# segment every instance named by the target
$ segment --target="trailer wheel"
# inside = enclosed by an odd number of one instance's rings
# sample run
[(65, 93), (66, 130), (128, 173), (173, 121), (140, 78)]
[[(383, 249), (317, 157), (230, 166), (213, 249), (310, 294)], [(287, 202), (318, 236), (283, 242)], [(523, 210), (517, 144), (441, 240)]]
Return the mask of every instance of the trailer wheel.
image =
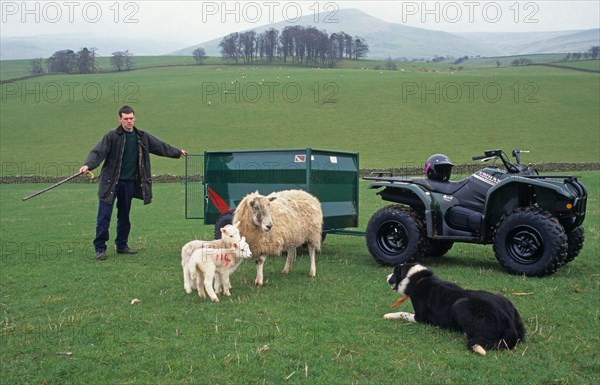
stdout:
[(379, 264), (386, 266), (394, 266), (411, 261), (419, 257), (425, 238), (423, 222), (415, 211), (407, 207), (392, 205), (383, 208), (376, 212), (371, 218), (367, 226), (366, 233), (366, 241), (368, 250)]
[(435, 240), (427, 239), (426, 244), (424, 248), (424, 257), (429, 257), (438, 258), (444, 256), (453, 246), (454, 242), (450, 241)]
[(222, 214), (217, 220), (215, 224), (215, 239), (221, 239), (221, 228), (229, 224), (233, 224), (234, 210), (232, 210)]
[(565, 259), (567, 254), (567, 236), (562, 226), (557, 219), (547, 212), (534, 207), (525, 207), (516, 209), (503, 217), (495, 230), (493, 248), (497, 259), (502, 266), (509, 272), (517, 275), (536, 276), (540, 277), (554, 273)]

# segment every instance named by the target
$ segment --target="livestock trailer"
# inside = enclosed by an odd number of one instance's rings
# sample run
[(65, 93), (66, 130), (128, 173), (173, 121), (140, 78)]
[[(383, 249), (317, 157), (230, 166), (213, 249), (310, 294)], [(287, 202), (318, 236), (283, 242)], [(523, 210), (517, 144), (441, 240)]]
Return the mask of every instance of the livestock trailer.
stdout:
[(350, 234), (359, 233), (348, 229), (358, 227), (359, 204), (359, 157), (358, 153), (344, 152), (307, 148), (242, 151), (208, 151), (203, 154), (189, 154), (186, 159), (185, 194), (185, 210), (187, 219), (203, 219), (205, 225), (215, 224), (218, 228), (221, 220), (231, 220), (232, 212), (246, 194), (257, 191), (264, 195), (277, 191), (292, 189), (301, 189), (315, 196), (321, 203), (324, 219), (323, 233)]

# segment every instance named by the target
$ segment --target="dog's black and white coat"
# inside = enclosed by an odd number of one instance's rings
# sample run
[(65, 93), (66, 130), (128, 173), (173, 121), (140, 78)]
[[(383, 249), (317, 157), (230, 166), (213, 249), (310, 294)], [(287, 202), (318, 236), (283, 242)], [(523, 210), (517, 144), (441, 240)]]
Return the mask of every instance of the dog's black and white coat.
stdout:
[(465, 332), (467, 337), (467, 348), (481, 355), (485, 355), (485, 349), (514, 348), (519, 341), (523, 341), (525, 337), (525, 330), (518, 311), (510, 301), (503, 296), (484, 291), (465, 290), (454, 283), (443, 281), (434, 276), (432, 271), (419, 264), (405, 264), (396, 267), (393, 273), (388, 276), (387, 280), (397, 292), (410, 298), (415, 312), (414, 314), (405, 312), (389, 313), (384, 315), (384, 319), (402, 319), (412, 322), (429, 324), (452, 330)]

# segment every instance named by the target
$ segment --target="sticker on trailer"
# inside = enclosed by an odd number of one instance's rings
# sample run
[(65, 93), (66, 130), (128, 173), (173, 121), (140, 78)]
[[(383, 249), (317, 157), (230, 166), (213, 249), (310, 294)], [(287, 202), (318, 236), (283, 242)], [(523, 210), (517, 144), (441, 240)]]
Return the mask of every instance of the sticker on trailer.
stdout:
[(297, 163), (302, 163), (306, 162), (306, 155), (295, 155), (294, 162)]
[(337, 164), (338, 161), (336, 156), (330, 156), (330, 162), (334, 164)]

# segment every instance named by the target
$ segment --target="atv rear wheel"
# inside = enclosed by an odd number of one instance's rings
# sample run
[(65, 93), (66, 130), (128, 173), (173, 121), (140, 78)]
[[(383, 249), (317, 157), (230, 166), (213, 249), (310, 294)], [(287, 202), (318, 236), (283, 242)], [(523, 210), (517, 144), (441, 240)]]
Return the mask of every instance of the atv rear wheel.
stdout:
[(367, 226), (366, 233), (366, 241), (368, 250), (379, 264), (386, 266), (394, 266), (411, 261), (419, 257), (423, 247), (425, 238), (423, 222), (415, 211), (407, 207), (392, 205), (383, 208), (376, 212), (371, 218)]
[(568, 247), (567, 254), (562, 264), (566, 264), (570, 262), (576, 258), (579, 254), (583, 247), (584, 241), (585, 240), (584, 231), (583, 227), (579, 226), (572, 231), (567, 234), (567, 241)]
[(550, 213), (534, 207), (525, 207), (516, 209), (503, 217), (498, 225), (494, 234), (494, 244), (493, 248), (497, 259), (502, 266), (512, 274), (541, 277), (555, 272), (567, 255), (567, 236), (561, 224)]

